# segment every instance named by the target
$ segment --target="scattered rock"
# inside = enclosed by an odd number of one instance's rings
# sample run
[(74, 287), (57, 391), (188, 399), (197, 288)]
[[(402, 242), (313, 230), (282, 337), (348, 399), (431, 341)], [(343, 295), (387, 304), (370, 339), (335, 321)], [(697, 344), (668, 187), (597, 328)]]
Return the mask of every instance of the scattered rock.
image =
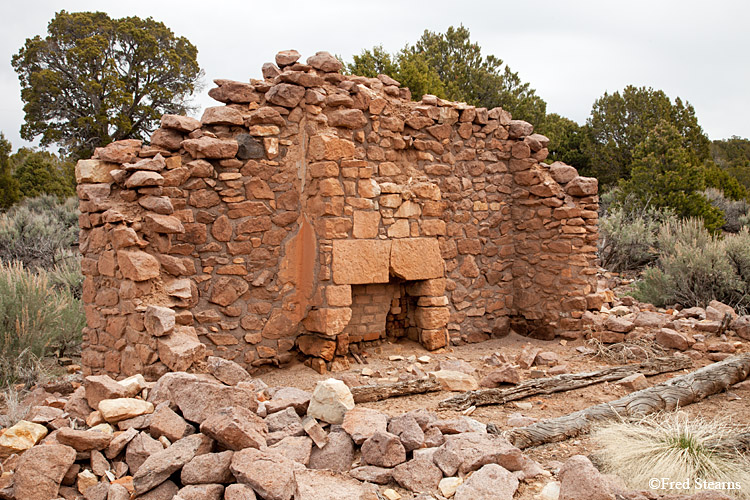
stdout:
[(338, 500), (342, 499), (353, 500), (374, 500), (378, 498), (373, 487), (362, 483), (346, 475), (331, 471), (302, 469), (294, 471), (294, 477), (296, 484), (294, 495), (294, 500)]
[(240, 450), (250, 447), (259, 449), (266, 446), (266, 437), (268, 430), (265, 421), (249, 410), (242, 407), (229, 407), (220, 409), (214, 413), (200, 425), (200, 431), (218, 442), (227, 448), (233, 450)]
[(479, 389), (479, 384), (475, 378), (462, 372), (447, 370), (440, 370), (435, 372), (429, 372), (429, 374), (437, 379), (440, 383), (443, 389), (449, 391), (459, 391), (461, 392), (475, 390)]
[(47, 435), (48, 429), (42, 425), (22, 420), (4, 431), (0, 437), (0, 459), (15, 453), (19, 454), (31, 448)]
[(499, 465), (493, 464), (487, 464), (466, 479), (456, 490), (454, 497), (455, 500), (512, 500), (513, 496), (518, 488), (519, 481), (515, 476)]
[(650, 385), (644, 375), (640, 373), (637, 373), (626, 377), (616, 382), (618, 386), (619, 385), (625, 389), (629, 392), (639, 391), (650, 387)]
[(437, 489), (443, 475), (440, 469), (434, 464), (432, 460), (420, 459), (414, 459), (396, 466), (392, 472), (393, 479), (401, 486), (406, 489), (416, 493), (431, 493)]
[(615, 496), (610, 488), (610, 484), (607, 480), (596, 468), (587, 457), (580, 455), (575, 455), (566, 461), (558, 474), (560, 482), (560, 491), (559, 500), (579, 500), (583, 499), (592, 500), (614, 500)]
[(196, 456), (191, 460), (185, 464), (181, 471), (181, 482), (184, 484), (230, 483), (234, 481), (234, 477), (230, 470), (230, 465), (234, 452), (229, 450), (217, 453), (208, 453)]
[(304, 466), (270, 450), (262, 451), (252, 448), (248, 448), (235, 452), (230, 465), (230, 469), (238, 481), (249, 485), (265, 500), (290, 500), (294, 494), (296, 484), (294, 475), (295, 471), (304, 470)]
[(368, 465), (352, 468), (349, 472), (349, 474), (356, 479), (363, 481), (384, 485), (389, 483), (392, 478), (392, 469)]
[(141, 415), (153, 413), (155, 406), (151, 403), (140, 399), (130, 398), (120, 398), (118, 399), (104, 399), (99, 402), (98, 409), (103, 419), (110, 423), (115, 423), (119, 421), (136, 417)]
[(76, 450), (68, 446), (55, 444), (49, 444), (28, 449), (20, 457), (13, 476), (14, 482), (14, 494), (16, 499), (33, 500), (50, 500), (56, 498), (63, 478), (76, 459)]
[(509, 363), (505, 363), (498, 368), (492, 371), (480, 380), (479, 385), (486, 388), (496, 388), (503, 384), (518, 384), (521, 380), (521, 376), (519, 370)]
[(341, 424), (347, 411), (353, 409), (355, 405), (352, 395), (349, 389), (343, 381), (335, 379), (326, 379), (328, 380), (318, 382), (309, 403), (307, 410), (307, 414), (312, 417), (333, 424)]
[(327, 469), (340, 472), (344, 472), (349, 471), (355, 458), (355, 446), (353, 441), (349, 435), (342, 430), (328, 433), (328, 440), (326, 445), (322, 448), (315, 446), (313, 447), (308, 465), (312, 469)]
[(343, 420), (342, 427), (352, 438), (356, 445), (360, 445), (367, 439), (377, 432), (387, 432), (388, 420), (386, 415), (376, 410), (362, 407), (356, 407), (346, 412)]
[(361, 452), (363, 462), (367, 464), (383, 467), (393, 467), (406, 461), (406, 451), (398, 437), (387, 432), (376, 432), (362, 444)]
[(179, 470), (196, 456), (209, 452), (212, 445), (211, 439), (202, 434), (195, 434), (177, 441), (167, 448), (152, 454), (144, 461), (133, 476), (133, 485), (135, 493), (140, 495), (156, 487), (168, 479), (171, 474)]
[(212, 356), (207, 357), (207, 368), (210, 373), (219, 380), (227, 385), (234, 386), (241, 382), (251, 378), (248, 372), (237, 363), (233, 361), (218, 357)]
[(407, 453), (416, 449), (421, 448), (425, 441), (425, 434), (413, 415), (405, 414), (390, 419), (387, 428), (387, 432), (398, 436)]
[(687, 338), (684, 334), (668, 328), (661, 328), (656, 334), (656, 342), (664, 347), (683, 351), (689, 348), (689, 343)]

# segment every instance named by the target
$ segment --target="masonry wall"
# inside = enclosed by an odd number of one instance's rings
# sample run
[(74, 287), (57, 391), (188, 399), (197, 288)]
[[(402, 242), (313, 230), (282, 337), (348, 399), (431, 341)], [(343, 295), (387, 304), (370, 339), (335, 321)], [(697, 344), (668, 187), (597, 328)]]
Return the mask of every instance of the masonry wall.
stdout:
[[(538, 338), (577, 337), (584, 309), (597, 306), (595, 263), (598, 200), (596, 179), (579, 177), (574, 168), (560, 163), (545, 165), (547, 139), (500, 108), (488, 110), (426, 96), (419, 102), (410, 101), (410, 92), (388, 77), (370, 78), (340, 75), (341, 64), (327, 53), (318, 53), (301, 64), (295, 51), (284, 51), (263, 68), (264, 79), (241, 82), (219, 80), (208, 94), (225, 105), (206, 109), (201, 120), (167, 114), (147, 145), (135, 140), (114, 142), (77, 165), (86, 316), (83, 363), (87, 372), (122, 376), (140, 372), (154, 378), (169, 370), (186, 370), (210, 352), (250, 367), (284, 364), (301, 351), (321, 370), (348, 351), (348, 344), (387, 336), (386, 325), (376, 332), (384, 314), (395, 336), (408, 335), (432, 350), (459, 341), (478, 341), (513, 330)], [(367, 309), (364, 300), (380, 301)]]

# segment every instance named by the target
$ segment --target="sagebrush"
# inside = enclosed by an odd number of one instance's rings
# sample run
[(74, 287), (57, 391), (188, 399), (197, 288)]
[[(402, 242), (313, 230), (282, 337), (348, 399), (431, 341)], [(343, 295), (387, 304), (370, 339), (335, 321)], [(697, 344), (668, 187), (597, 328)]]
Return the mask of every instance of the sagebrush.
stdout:
[(32, 271), (26, 268), (19, 262), (8, 263), (0, 262), (0, 383), (21, 381), (28, 382), (38, 371), (38, 360), (55, 351), (61, 353), (80, 343), (82, 329), (85, 325), (85, 317), (81, 303), (67, 287), (57, 287), (52, 284), (49, 274), (42, 269)]
[(26, 200), (22, 203), (13, 207), (7, 212), (0, 215), (0, 259), (6, 262), (20, 261), (28, 268), (36, 268), (51, 269), (58, 264), (75, 249), (78, 237), (78, 221), (77, 198), (72, 198), (62, 201), (53, 196), (41, 196)]
[(744, 312), (750, 309), (750, 233), (746, 227), (736, 234), (721, 236), (709, 234), (700, 220), (688, 219), (681, 221), (667, 223), (662, 226), (658, 238), (659, 256), (654, 266), (645, 271), (640, 281), (636, 283), (634, 294), (637, 299), (660, 306), (678, 303), (686, 307), (706, 307), (710, 301), (716, 300), (732, 306)]
[(616, 272), (639, 269), (655, 261), (658, 256), (657, 239), (660, 228), (665, 222), (676, 220), (676, 216), (670, 209), (641, 208), (631, 208), (619, 207), (611, 207), (606, 215), (601, 218), (599, 224), (599, 232), (598, 251), (602, 266), (609, 270)]

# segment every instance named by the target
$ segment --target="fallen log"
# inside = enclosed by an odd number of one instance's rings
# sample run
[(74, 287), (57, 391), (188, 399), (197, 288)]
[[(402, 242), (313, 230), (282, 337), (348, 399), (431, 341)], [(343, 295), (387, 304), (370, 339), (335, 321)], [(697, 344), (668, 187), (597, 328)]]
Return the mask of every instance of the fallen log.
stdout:
[(690, 404), (727, 389), (730, 386), (746, 379), (750, 373), (750, 353), (744, 353), (707, 366), (687, 374), (675, 377), (667, 381), (643, 390), (635, 392), (614, 401), (597, 405), (563, 416), (538, 422), (529, 426), (518, 428), (503, 432), (494, 424), (488, 424), (488, 431), (497, 434), (501, 433), (517, 447), (522, 449), (543, 444), (567, 439), (587, 431), (592, 423), (618, 417), (630, 417), (641, 416), (660, 411), (670, 411)]
[(552, 377), (527, 380), (510, 388), (503, 388), (483, 389), (466, 392), (441, 401), (437, 409), (462, 411), (472, 406), (483, 406), (495, 404), (501, 404), (539, 394), (548, 394), (576, 389), (601, 382), (619, 380), (635, 373), (641, 373), (645, 375), (654, 375), (688, 368), (692, 366), (691, 359), (684, 357), (669, 357), (665, 358), (654, 358), (641, 363), (624, 365), (607, 368), (598, 371), (572, 374), (564, 374)]
[(351, 388), (351, 392), (355, 403), (370, 402), (396, 397), (423, 393), (440, 391), (441, 387), (440, 383), (432, 377), (384, 384), (375, 384), (356, 386)]

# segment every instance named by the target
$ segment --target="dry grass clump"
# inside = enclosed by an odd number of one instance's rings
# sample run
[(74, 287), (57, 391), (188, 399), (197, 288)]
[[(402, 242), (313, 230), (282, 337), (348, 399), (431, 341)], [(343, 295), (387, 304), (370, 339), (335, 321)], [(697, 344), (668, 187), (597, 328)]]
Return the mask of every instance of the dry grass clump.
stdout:
[(652, 340), (644, 339), (637, 339), (619, 343), (609, 344), (602, 343), (599, 339), (593, 338), (587, 342), (595, 351), (591, 356), (609, 362), (621, 364), (636, 360), (647, 360), (656, 357), (665, 356), (666, 350)]
[(709, 419), (689, 416), (681, 412), (652, 415), (636, 421), (625, 421), (606, 424), (594, 431), (593, 439), (601, 448), (596, 457), (604, 472), (618, 474), (632, 489), (651, 489), (658, 493), (693, 493), (709, 490), (715, 490), (740, 499), (750, 499), (750, 459), (742, 448), (743, 444), (737, 440), (737, 436), (747, 435), (748, 429), (739, 427), (724, 419)]

